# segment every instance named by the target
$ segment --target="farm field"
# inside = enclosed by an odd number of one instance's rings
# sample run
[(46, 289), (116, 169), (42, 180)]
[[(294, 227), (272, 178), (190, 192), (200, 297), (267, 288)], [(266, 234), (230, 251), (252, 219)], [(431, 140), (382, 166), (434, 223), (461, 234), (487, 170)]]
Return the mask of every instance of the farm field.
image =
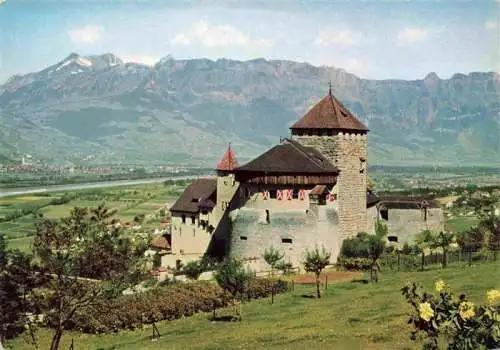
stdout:
[[(336, 283), (332, 282), (319, 300), (310, 297), (315, 291), (315, 286), (295, 284), (295, 291), (275, 297), (275, 303), (271, 306), (269, 298), (243, 304), (243, 322), (211, 322), (208, 314), (201, 314), (174, 321), (165, 321), (157, 324), (161, 337), (156, 342), (151, 342), (152, 328), (123, 332), (113, 335), (85, 335), (69, 332), (64, 335), (61, 348), (68, 348), (73, 338), (75, 348), (85, 349), (274, 349), (417, 349), (422, 345), (409, 340), (410, 327), (406, 324), (410, 308), (399, 291), (405, 282), (415, 281), (423, 285), (426, 290), (433, 291), (435, 280), (442, 279), (457, 293), (465, 292), (472, 302), (481, 303), (485, 301), (487, 290), (500, 287), (498, 277), (500, 263), (496, 262), (421, 272), (383, 274), (378, 284), (366, 284), (358, 277), (349, 281), (342, 279)], [(51, 333), (42, 329), (39, 334), (40, 348), (47, 348), (50, 342)], [(20, 338), (7, 345), (16, 349), (32, 349)], [(217, 311), (218, 316), (229, 315), (231, 309)]]
[(93, 208), (104, 202), (109, 209), (117, 209), (115, 217), (123, 222), (133, 222), (137, 215), (147, 216), (142, 224), (142, 230), (153, 230), (156, 225), (160, 223), (162, 219), (159, 215), (153, 215), (163, 208), (168, 209), (174, 202), (185, 187), (185, 182), (177, 182), (167, 185), (157, 183), (142, 185), (136, 185), (128, 187), (116, 187), (80, 190), (65, 192), (44, 193), (36, 195), (17, 196), (0, 198), (0, 232), (6, 236), (8, 247), (25, 251), (29, 250), (36, 222), (42, 218), (56, 219), (68, 215), (75, 206)]
[(468, 230), (479, 223), (479, 219), (475, 216), (461, 216), (452, 218), (446, 220), (445, 225), (445, 229), (452, 232), (459, 233)]

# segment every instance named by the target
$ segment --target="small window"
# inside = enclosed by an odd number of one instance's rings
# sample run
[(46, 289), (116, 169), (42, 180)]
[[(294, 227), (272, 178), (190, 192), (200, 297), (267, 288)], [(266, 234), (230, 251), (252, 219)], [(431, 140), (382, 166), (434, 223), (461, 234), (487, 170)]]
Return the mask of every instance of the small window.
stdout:
[(292, 239), (290, 238), (282, 238), (282, 243), (289, 244), (291, 244), (292, 243)]
[(194, 224), (195, 224), (196, 219), (195, 216), (191, 216), (191, 223)]
[(386, 208), (380, 210), (380, 215), (383, 220), (388, 220), (388, 209), (384, 209)]
[(186, 223), (186, 217), (187, 216), (183, 215), (182, 215), (181, 219), (182, 217), (182, 222), (183, 224)]
[(388, 240), (389, 242), (393, 242), (397, 243), (398, 241), (398, 237), (396, 236), (388, 236)]
[(247, 236), (240, 236), (240, 240), (245, 240), (246, 241), (247, 240)]

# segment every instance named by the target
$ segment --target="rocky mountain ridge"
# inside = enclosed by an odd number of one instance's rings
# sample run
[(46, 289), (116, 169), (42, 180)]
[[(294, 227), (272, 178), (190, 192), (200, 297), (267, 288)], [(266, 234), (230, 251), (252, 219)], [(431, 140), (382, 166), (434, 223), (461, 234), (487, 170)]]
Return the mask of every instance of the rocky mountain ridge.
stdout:
[(242, 161), (248, 160), (288, 135), (288, 127), (328, 92), (328, 81), (332, 82), (334, 94), (370, 128), (369, 147), (369, 163), (374, 164), (500, 164), (500, 74), (491, 72), (458, 73), (447, 79), (441, 79), (434, 72), (419, 80), (374, 80), (362, 79), (344, 70), (331, 67), (319, 67), (293, 61), (256, 59), (247, 61), (198, 59), (180, 60), (167, 56), (152, 67), (123, 61), (112, 54), (82, 56), (73, 53), (61, 61), (38, 72), (14, 76), (0, 87), (0, 152), (11, 159), (18, 153), (29, 153), (48, 162), (145, 163), (182, 163), (212, 165), (222, 154), (228, 142), (232, 142), (233, 148)]

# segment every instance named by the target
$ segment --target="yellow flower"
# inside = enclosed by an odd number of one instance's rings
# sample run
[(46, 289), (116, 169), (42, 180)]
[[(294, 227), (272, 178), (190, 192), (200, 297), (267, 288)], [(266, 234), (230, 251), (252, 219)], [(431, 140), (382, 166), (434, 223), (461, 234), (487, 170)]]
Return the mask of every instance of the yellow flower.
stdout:
[(471, 318), (475, 316), (474, 305), (472, 302), (461, 302), (459, 306), (459, 313), (463, 320), (464, 319), (465, 320)]
[(440, 293), (444, 290), (446, 285), (445, 285), (444, 281), (440, 280), (435, 283), (435, 288), (438, 293)]
[(487, 292), (487, 302), (489, 305), (493, 305), (500, 304), (500, 290), (496, 289), (498, 290), (491, 290)]
[(419, 305), (419, 312), (420, 318), (428, 322), (434, 315), (434, 311), (431, 306), (428, 302), (424, 302)]

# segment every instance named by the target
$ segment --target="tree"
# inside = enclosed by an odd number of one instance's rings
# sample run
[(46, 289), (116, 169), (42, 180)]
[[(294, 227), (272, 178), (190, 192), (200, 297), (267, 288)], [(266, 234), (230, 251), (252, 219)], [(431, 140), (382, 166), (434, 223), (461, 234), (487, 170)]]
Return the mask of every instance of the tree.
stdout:
[(331, 254), (326, 251), (323, 246), (321, 250), (317, 247), (310, 251), (306, 249), (305, 255), (305, 259), (303, 263), (305, 271), (314, 273), (316, 278), (316, 290), (317, 298), (321, 298), (320, 291), (320, 275), (322, 271), (325, 267), (329, 265), (330, 261)]
[(32, 312), (36, 311), (32, 299), (27, 298), (28, 293), (34, 289), (40, 281), (35, 272), (35, 267), (32, 265), (30, 256), (19, 251), (7, 250), (4, 236), (0, 234), (0, 349), (2, 348), (1, 344), (7, 339), (13, 338), (24, 331), (26, 324), (31, 325), (26, 315), (27, 310)]
[(426, 249), (430, 249), (432, 250), (434, 246), (435, 237), (433, 232), (429, 230), (423, 230), (418, 234), (416, 235), (415, 240), (418, 247), (423, 250)]
[(378, 274), (380, 271), (380, 265), (379, 260), (384, 252), (385, 248), (385, 240), (377, 235), (367, 235), (368, 254), (371, 261), (370, 277), (371, 281), (375, 280), (375, 282), (378, 282)]
[(385, 238), (388, 232), (388, 227), (384, 223), (379, 220), (375, 221), (375, 235), (370, 235), (366, 236), (367, 240), (368, 251), (368, 255), (371, 260), (371, 265), (370, 278), (372, 282), (375, 279), (376, 282), (378, 282), (378, 273), (380, 272), (380, 268), (379, 259), (383, 255), (385, 248)]
[(249, 271), (245, 269), (243, 263), (240, 261), (232, 258), (228, 258), (220, 264), (215, 274), (215, 279), (221, 288), (231, 295), (233, 301), (238, 305), (237, 315), (241, 322), (241, 303), (248, 286), (248, 284), (253, 277)]
[(197, 260), (193, 261), (190, 261), (186, 263), (182, 269), (182, 270), (188, 278), (193, 280), (197, 280), (203, 271), (203, 267), (201, 261)]
[(451, 243), (453, 243), (455, 236), (452, 232), (447, 232), (441, 231), (441, 232), (433, 237), (432, 247), (435, 248), (441, 248), (442, 250), (443, 257), (442, 258), (442, 264), (443, 268), (446, 268), (447, 264), (447, 252), (449, 247)]
[(145, 253), (149, 242), (136, 238), (127, 237), (122, 233), (120, 225), (116, 225), (111, 212), (102, 206), (90, 211), (86, 208), (74, 208), (68, 217), (57, 220), (45, 220), (37, 224), (33, 246), (34, 255), (44, 275), (49, 277), (43, 295), (42, 306), (46, 308), (44, 315), (48, 322), (55, 330), (50, 349), (58, 349), (66, 324), (70, 322), (76, 311), (95, 305), (103, 299), (115, 297), (132, 284), (137, 283), (145, 267)]
[(271, 248), (265, 250), (263, 257), (266, 262), (271, 268), (271, 275), (273, 275), (274, 269), (276, 269), (278, 265), (283, 258), (284, 254), (279, 252), (278, 250), (273, 247), (269, 247)]

